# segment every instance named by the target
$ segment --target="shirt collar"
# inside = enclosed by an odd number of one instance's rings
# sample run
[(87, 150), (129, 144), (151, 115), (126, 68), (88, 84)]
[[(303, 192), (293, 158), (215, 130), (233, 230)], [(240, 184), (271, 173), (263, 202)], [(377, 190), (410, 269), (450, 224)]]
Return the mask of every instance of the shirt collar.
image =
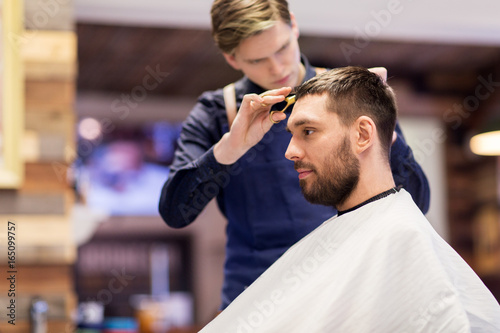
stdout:
[(402, 187), (403, 186), (399, 185), (372, 197), (369, 199), (349, 209), (342, 211), (338, 211), (337, 217), (342, 215), (353, 211), (367, 204), (372, 202), (386, 197), (392, 194), (394, 194), (400, 191)]

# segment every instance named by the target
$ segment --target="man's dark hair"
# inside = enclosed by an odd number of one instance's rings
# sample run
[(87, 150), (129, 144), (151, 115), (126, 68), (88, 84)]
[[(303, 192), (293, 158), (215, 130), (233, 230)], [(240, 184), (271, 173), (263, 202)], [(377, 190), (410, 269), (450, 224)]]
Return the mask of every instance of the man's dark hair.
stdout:
[(307, 95), (320, 95), (327, 94), (328, 98), (326, 104), (327, 110), (334, 112), (338, 115), (340, 120), (343, 125), (348, 126), (361, 116), (368, 116), (375, 122), (383, 150), (389, 158), (390, 147), (392, 143), (392, 138), (395, 127), (397, 115), (397, 110), (395, 96), (391, 88), (383, 81), (381, 77), (365, 68), (353, 66), (334, 69), (323, 73), (309, 80), (300, 86), (296, 93), (297, 100)]

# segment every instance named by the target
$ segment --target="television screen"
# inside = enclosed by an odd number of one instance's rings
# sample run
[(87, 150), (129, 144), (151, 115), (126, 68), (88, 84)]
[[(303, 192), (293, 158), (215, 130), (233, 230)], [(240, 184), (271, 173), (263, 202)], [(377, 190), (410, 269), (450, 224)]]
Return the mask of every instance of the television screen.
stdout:
[(77, 189), (89, 207), (110, 215), (157, 215), (159, 198), (162, 186), (168, 176), (169, 166), (172, 162), (181, 126), (179, 123), (158, 122), (150, 124), (143, 124), (135, 127), (117, 128), (104, 134), (98, 127), (94, 130), (95, 136), (89, 135), (93, 130), (79, 128), (78, 160), (77, 164), (78, 176)]

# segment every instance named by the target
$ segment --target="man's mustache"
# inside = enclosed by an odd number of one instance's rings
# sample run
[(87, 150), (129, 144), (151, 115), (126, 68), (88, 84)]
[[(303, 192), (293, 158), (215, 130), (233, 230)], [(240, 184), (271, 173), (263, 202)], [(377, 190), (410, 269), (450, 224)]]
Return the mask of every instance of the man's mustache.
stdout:
[(294, 161), (294, 168), (295, 170), (302, 169), (308, 169), (312, 171), (315, 171), (315, 169), (313, 165), (312, 164), (300, 161), (296, 161), (295, 163)]

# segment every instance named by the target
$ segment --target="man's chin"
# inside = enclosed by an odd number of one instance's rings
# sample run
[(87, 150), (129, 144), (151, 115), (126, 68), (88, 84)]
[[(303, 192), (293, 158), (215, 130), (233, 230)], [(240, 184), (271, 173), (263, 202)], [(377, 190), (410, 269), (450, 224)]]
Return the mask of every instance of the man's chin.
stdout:
[(299, 181), (300, 185), (302, 194), (307, 201), (313, 204), (317, 204), (320, 203), (319, 200), (317, 193), (313, 193), (315, 192), (310, 189), (310, 186), (307, 186), (305, 180), (301, 180)]
[(315, 191), (312, 185), (308, 186), (307, 185), (305, 180), (301, 180), (299, 181), (301, 188), (302, 194), (307, 201), (312, 204), (316, 204), (335, 208), (339, 203), (337, 198), (330, 196), (325, 193), (319, 193), (317, 190)]

